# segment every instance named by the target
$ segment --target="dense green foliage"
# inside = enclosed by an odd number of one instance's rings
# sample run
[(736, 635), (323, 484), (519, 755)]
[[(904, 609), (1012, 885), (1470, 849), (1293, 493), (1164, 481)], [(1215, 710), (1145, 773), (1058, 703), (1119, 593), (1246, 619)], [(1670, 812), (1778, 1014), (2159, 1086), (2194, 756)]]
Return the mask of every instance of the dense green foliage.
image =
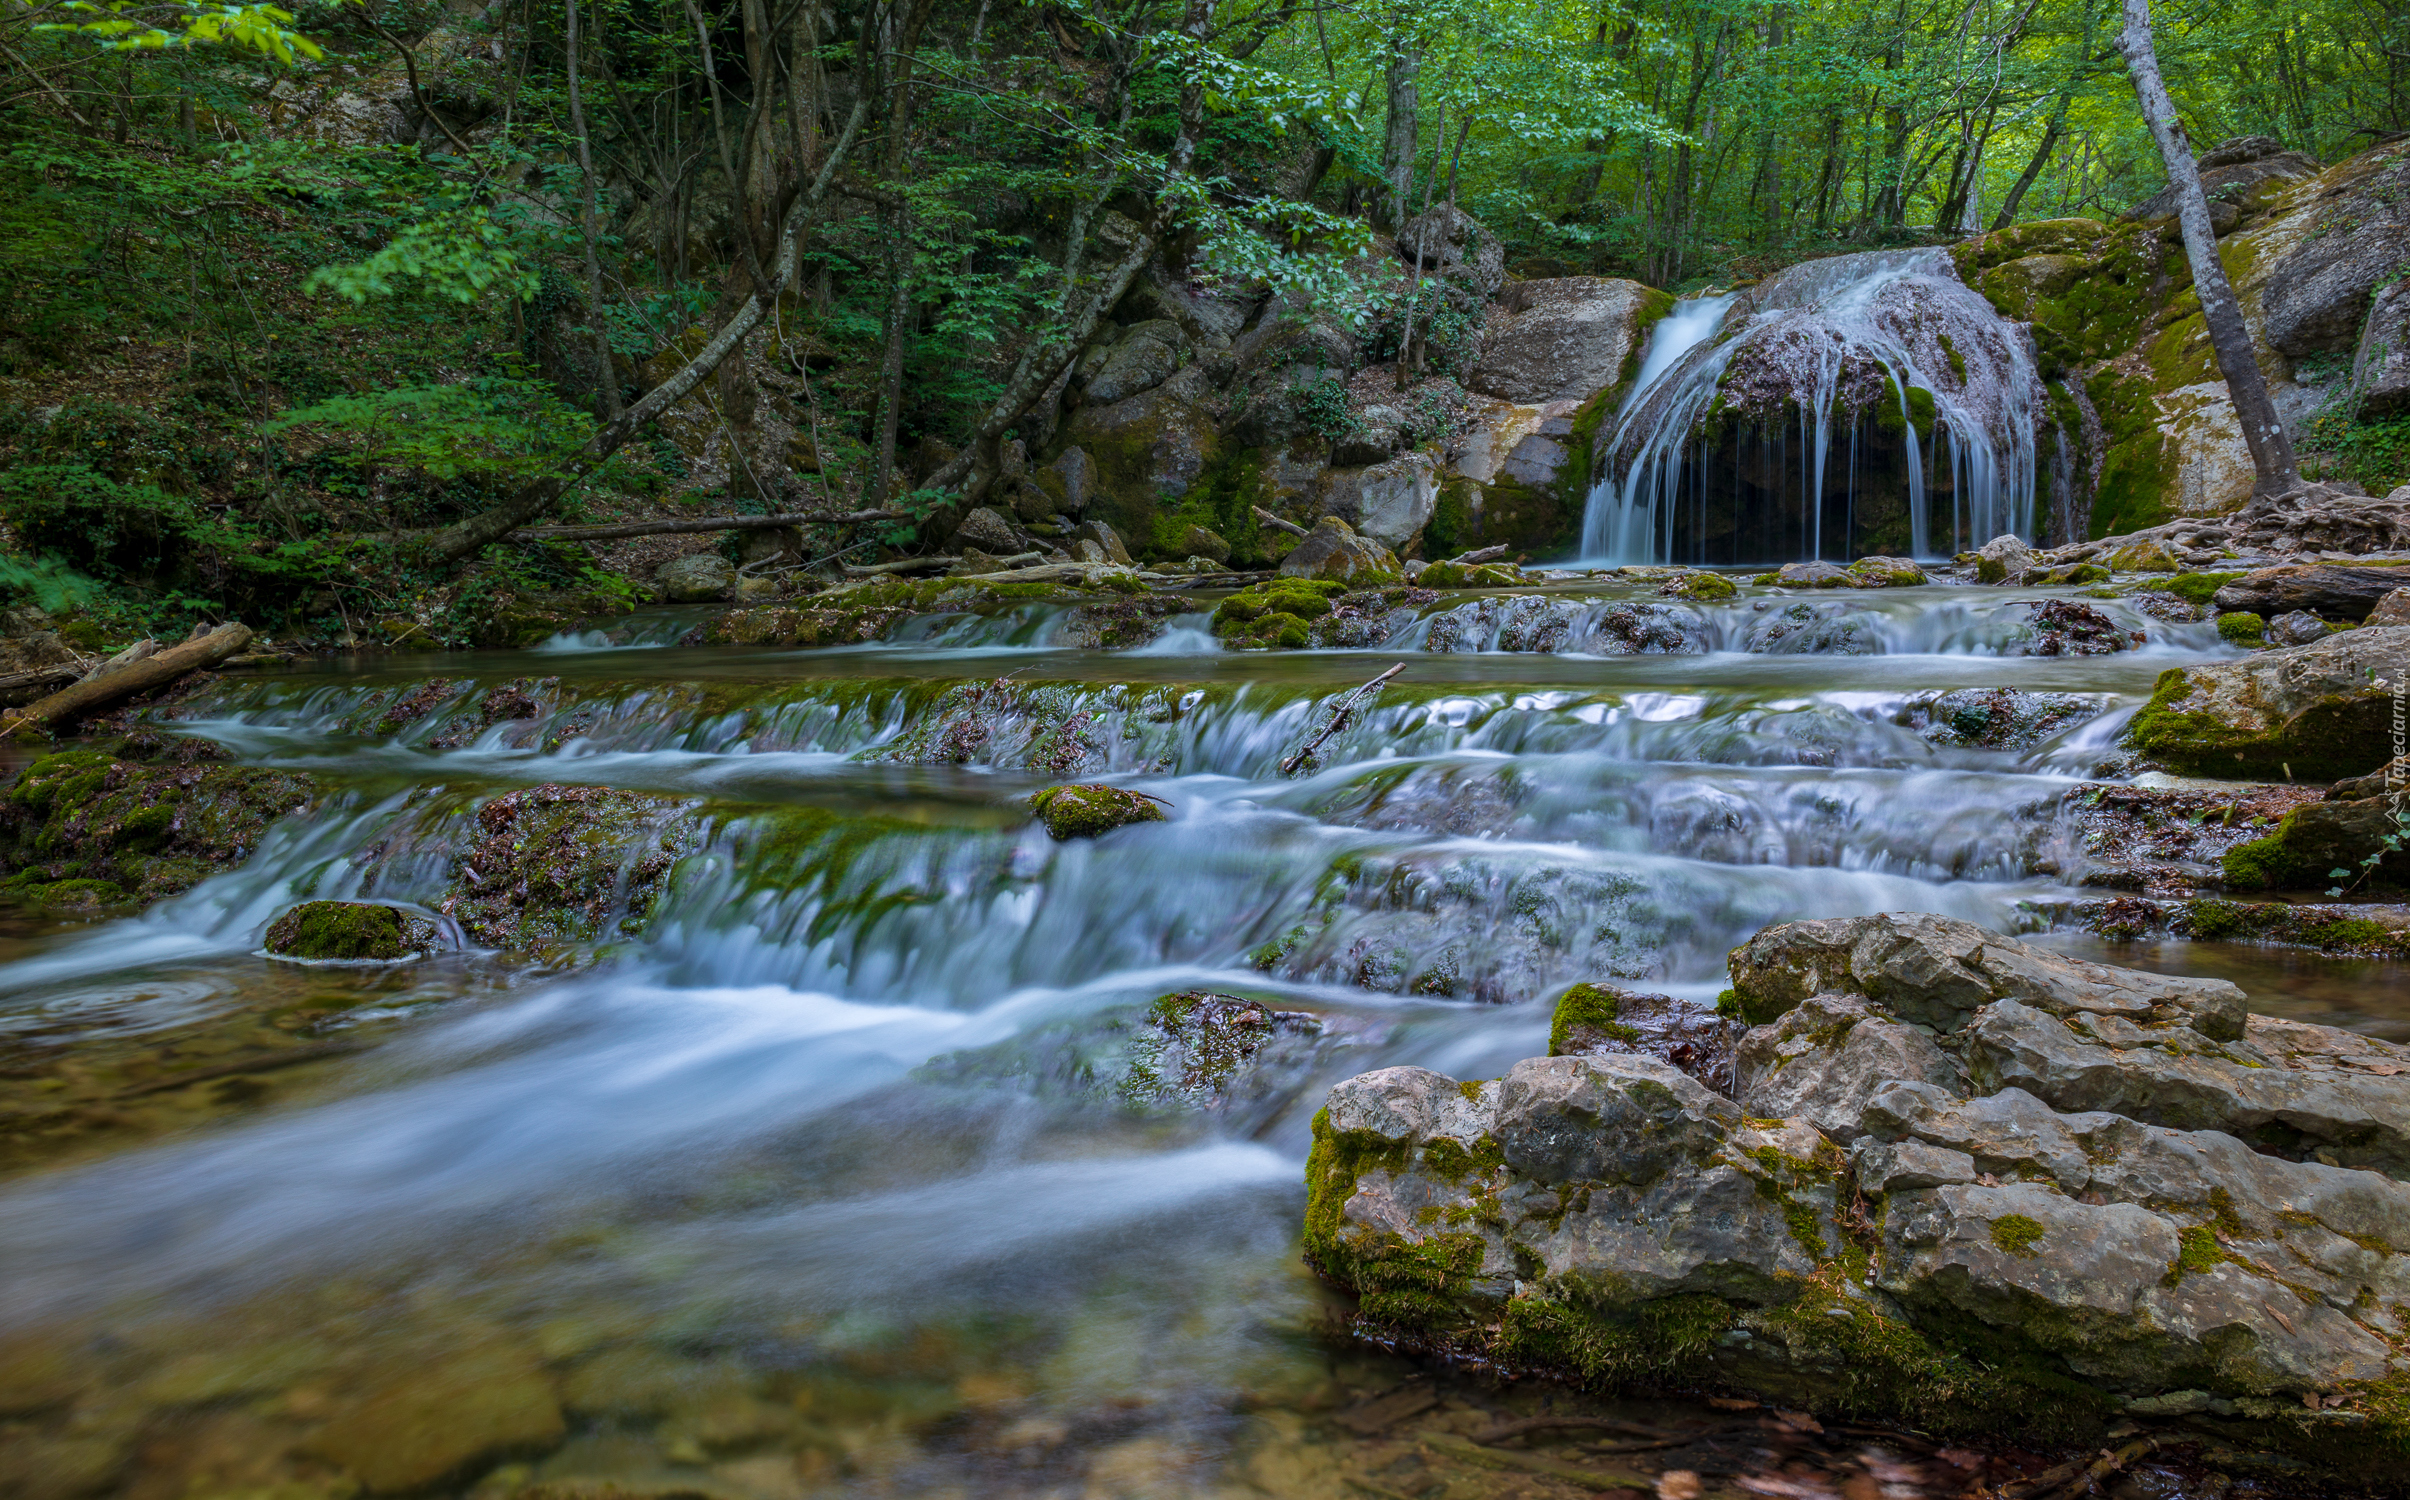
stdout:
[[(1284, 0), (1082, 0), (1027, 8), (967, 0), (870, 0), (781, 13), (748, 0), (485, 8), (318, 1), (298, 7), (26, 8), (1, 19), (0, 510), (16, 545), (0, 585), (58, 608), (84, 600), (156, 627), (238, 610), (271, 627), (345, 633), (455, 585), (390, 542), (366, 566), (354, 537), (445, 526), (488, 510), (589, 442), (779, 268), (781, 218), (801, 195), (793, 275), (764, 329), (696, 391), (701, 416), (647, 426), (551, 509), (555, 517), (892, 504), (925, 515), (957, 449), (1045, 431), (1030, 362), (1081, 337), (1083, 307), (1139, 233), (1189, 286), (1270, 289), (1352, 325), (1376, 362), (1414, 335), (1427, 370), (1460, 373), (1474, 321), (1433, 282), (1416, 292), (1362, 254), (1374, 229), (1451, 198), (1499, 233), (1516, 271), (1627, 274), (1671, 289), (1745, 275), (1822, 249), (1946, 236), (2001, 220), (2113, 211), (2156, 190), (2161, 174), (2112, 48), (2107, 0), (1866, 7), (1717, 0), (1651, 7), (1472, 0), (1300, 8)], [(2329, 158), (2405, 121), (2400, 7), (2289, 0), (2268, 7), (2162, 6), (2158, 46), (2196, 139), (2260, 132)], [(1234, 463), (1162, 516), (1158, 552), (1202, 524), (1254, 558), (1254, 473)], [(2328, 445), (2371, 480), (2404, 472), (2397, 434), (2369, 426)], [(1298, 393), (1304, 429), (1338, 434), (1347, 401), (1333, 382)], [(530, 555), (525, 586), (582, 586), (579, 561)]]

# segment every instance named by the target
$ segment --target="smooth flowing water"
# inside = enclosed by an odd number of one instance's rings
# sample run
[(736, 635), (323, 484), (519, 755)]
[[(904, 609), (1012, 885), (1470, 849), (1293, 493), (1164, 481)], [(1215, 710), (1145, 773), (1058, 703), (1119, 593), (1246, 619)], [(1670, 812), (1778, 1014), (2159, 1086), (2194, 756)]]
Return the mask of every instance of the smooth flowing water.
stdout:
[[(1127, 653), (1065, 647), (1061, 611), (922, 619), (871, 647), (790, 653), (674, 647), (675, 620), (514, 654), (373, 662), (229, 682), (171, 723), (257, 764), (310, 771), (342, 791), (273, 831), (246, 865), (133, 918), (0, 931), (0, 1091), (11, 1120), (0, 1205), (0, 1397), (27, 1419), (0, 1437), (27, 1495), (333, 1497), (360, 1445), (444, 1444), (471, 1412), (495, 1430), (438, 1488), (785, 1499), (816, 1494), (1438, 1494), (1325, 1418), (1407, 1371), (1337, 1337), (1295, 1246), (1310, 1118), (1334, 1078), (1403, 1062), (1483, 1078), (1544, 1050), (1549, 1001), (1569, 981), (1610, 978), (1711, 1002), (1730, 945), (1780, 919), (1920, 908), (2017, 930), (2074, 878), (2058, 803), (2081, 778), (2118, 772), (2115, 732), (2165, 666), (2222, 652), (2214, 631), (2097, 605), (2147, 642), (2084, 660), (2025, 655), (2024, 593), (1930, 589), (1680, 607), (1695, 654), (1614, 655), (1613, 610), (1669, 608), (1629, 583), (1587, 581), (1402, 623), (1379, 649), (1240, 656), (1214, 651), (1197, 615)], [(464, 949), (396, 966), (290, 965), (258, 954), (264, 924), (301, 896), (368, 896), (437, 911), (496, 794), (541, 783), (615, 790), (626, 817), (585, 853), (624, 869), (628, 921), (530, 960)], [(1321, 1021), (1204, 1111), (1146, 1089), (1131, 1057), (1156, 997), (1189, 989), (1241, 994)], [(1067, 776), (1106, 777), (1163, 799), (1169, 820), (1057, 845), (1028, 820), (1026, 793)], [(2048, 734), (2010, 750), (1963, 744), (1935, 697), (2008, 687), (2062, 694)], [(2342, 988), (2254, 986), (2261, 1005), (2392, 1030), (2410, 1021)], [(1406, 671), (1301, 775), (1278, 772), (1344, 693), (1396, 660)], [(510, 683), (527, 707), (488, 723), (448, 712)]]

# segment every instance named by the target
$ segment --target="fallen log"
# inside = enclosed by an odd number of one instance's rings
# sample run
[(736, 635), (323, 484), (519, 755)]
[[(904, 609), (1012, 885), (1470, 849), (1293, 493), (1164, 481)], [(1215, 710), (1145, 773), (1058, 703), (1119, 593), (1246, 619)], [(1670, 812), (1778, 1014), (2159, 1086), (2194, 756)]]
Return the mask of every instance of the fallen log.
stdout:
[(1498, 544), (1465, 552), (1446, 560), (1450, 565), (1469, 566), (1493, 561), (1506, 555), (1509, 549), (1505, 544)]
[(924, 557), (907, 558), (880, 564), (863, 565), (845, 564), (840, 565), (846, 575), (858, 577), (885, 575), (949, 568), (959, 564), (960, 557), (948, 555), (932, 555)]
[(2410, 585), (2410, 568), (2388, 567), (2290, 565), (2256, 570), (2215, 590), (2213, 601), (2218, 611), (2255, 613), (2270, 617), (2293, 611), (2307, 611), (2320, 616), (2365, 620), (2380, 599), (2397, 587)]
[(794, 513), (771, 515), (729, 515), (693, 519), (524, 528), (509, 533), (502, 539), (514, 541), (597, 541), (639, 536), (767, 529), (808, 525), (843, 525), (909, 519), (909, 512), (892, 509), (875, 509), (834, 515)]
[(252, 630), (238, 622), (228, 622), (206, 634), (111, 670), (103, 669), (0, 720), (0, 734), (33, 727), (58, 728), (122, 700), (165, 685), (195, 671), (215, 666), (243, 650), (253, 638)]
[(57, 683), (64, 684), (78, 680), (83, 673), (78, 667), (71, 665), (59, 665), (33, 669), (15, 673), (0, 675), (0, 692)]

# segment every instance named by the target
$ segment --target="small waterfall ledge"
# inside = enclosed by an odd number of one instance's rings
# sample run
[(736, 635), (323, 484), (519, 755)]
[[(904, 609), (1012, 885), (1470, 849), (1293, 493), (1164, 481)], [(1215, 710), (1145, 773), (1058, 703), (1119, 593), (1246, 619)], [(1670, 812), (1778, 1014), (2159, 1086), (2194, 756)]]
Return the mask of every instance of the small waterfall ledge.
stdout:
[(1685, 299), (1660, 323), (1601, 454), (1584, 515), (1583, 554), (1600, 562), (1732, 565), (1892, 554), (1931, 558), (1970, 548), (2006, 531), (2034, 540), (2042, 454), (2065, 446), (2043, 440), (2048, 408), (2031, 336), (1958, 280), (1944, 250), (1920, 249), (1846, 255), (1794, 265), (1742, 293)]

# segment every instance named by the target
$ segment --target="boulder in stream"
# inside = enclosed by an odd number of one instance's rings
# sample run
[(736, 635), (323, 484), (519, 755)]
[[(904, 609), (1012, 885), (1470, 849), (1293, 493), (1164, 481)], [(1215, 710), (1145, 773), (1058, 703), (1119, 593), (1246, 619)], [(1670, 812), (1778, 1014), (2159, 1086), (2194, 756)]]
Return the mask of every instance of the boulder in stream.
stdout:
[(2393, 1354), (2410, 1298), (2410, 1049), (2328, 1028), (2250, 1016), (2234, 986), (2090, 964), (1946, 918), (1897, 914), (1769, 928), (1733, 954), (1734, 987), (1767, 1022), (1740, 1042), (1737, 1101), (1652, 1056), (1606, 1053), (1527, 1059), (1494, 1080), (1459, 1080), (1412, 1066), (1362, 1074), (1332, 1088), (1309, 1156), (1305, 1245), (1315, 1267), (1358, 1295), (1358, 1322), (1386, 1338), (1604, 1383), (1740, 1390), (1833, 1416), (1879, 1416), (1939, 1433), (2003, 1432), (2082, 1446), (2121, 1417), (2186, 1413), (2211, 1433), (2363, 1477), (2389, 1473), (2405, 1427)]
[(1074, 784), (1044, 789), (1032, 796), (1030, 804), (1050, 836), (1059, 841), (1094, 837), (1131, 823), (1167, 821), (1158, 801), (1143, 794), (1104, 784)]
[(726, 598), (736, 581), (735, 567), (716, 552), (698, 552), (675, 558), (661, 565), (655, 574), (655, 583), (667, 601), (674, 604), (709, 602)]
[(1390, 549), (1369, 538), (1360, 536), (1340, 517), (1326, 514), (1281, 562), (1276, 571), (1283, 577), (1352, 583), (1359, 587), (1397, 581), (1403, 574), (1402, 566)]
[(2392, 696), (2410, 671), (2410, 627), (2365, 626), (2301, 645), (2266, 651), (2240, 660), (2207, 662), (2163, 672), (2150, 701), (2135, 717), (2126, 733), (2133, 747), (2179, 774), (2272, 780), (2328, 781), (2369, 772), (2392, 757)]

